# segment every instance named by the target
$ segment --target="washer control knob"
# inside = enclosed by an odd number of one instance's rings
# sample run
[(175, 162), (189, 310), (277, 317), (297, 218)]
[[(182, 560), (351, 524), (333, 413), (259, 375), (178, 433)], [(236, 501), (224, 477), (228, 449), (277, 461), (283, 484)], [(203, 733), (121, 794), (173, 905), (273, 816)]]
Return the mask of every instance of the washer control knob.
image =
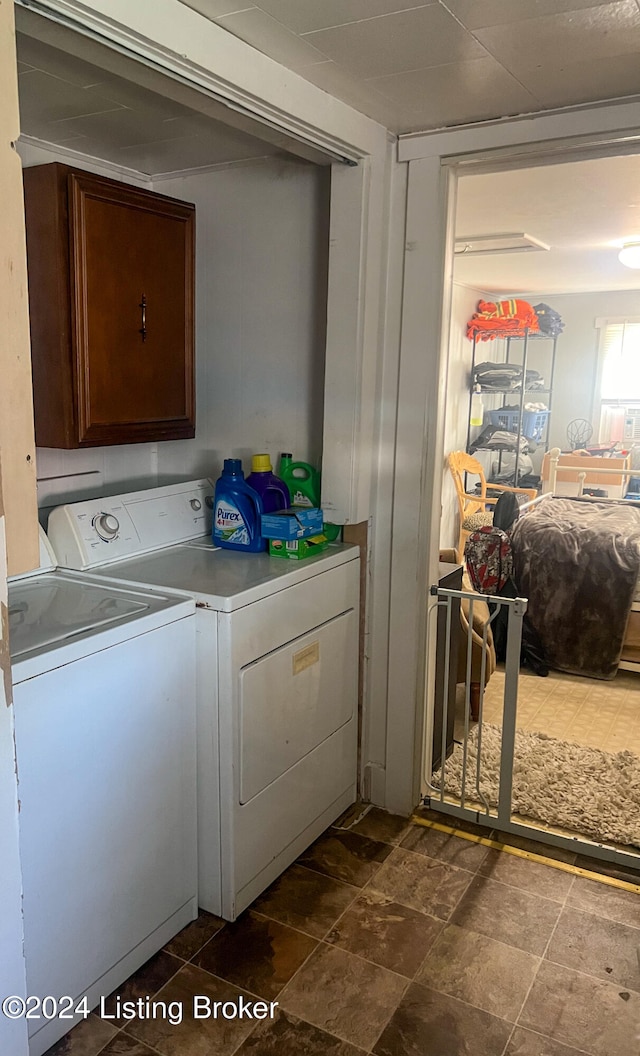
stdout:
[(191, 500), (190, 501), (191, 508), (195, 511), (199, 511), (200, 510), (202, 505), (199, 499), (195, 498)]
[(110, 541), (116, 538), (120, 527), (118, 519), (113, 514), (101, 513), (96, 518), (94, 524), (96, 531), (100, 538), (106, 541)]

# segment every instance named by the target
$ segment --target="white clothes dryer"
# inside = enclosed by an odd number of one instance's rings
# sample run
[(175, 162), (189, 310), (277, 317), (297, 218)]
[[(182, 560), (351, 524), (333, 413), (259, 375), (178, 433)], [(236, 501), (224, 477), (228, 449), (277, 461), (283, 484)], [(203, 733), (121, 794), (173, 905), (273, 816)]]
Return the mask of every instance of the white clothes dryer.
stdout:
[[(197, 608), (198, 845), (200, 906), (231, 921), (356, 799), (359, 595), (359, 548), (339, 544), (303, 562), (215, 549), (209, 539), (212, 484), (204, 480), (57, 508), (50, 516), (48, 531), (60, 564), (115, 581), (143, 584), (146, 589), (175, 589), (194, 596)], [(118, 525), (111, 539), (105, 539), (103, 528)]]

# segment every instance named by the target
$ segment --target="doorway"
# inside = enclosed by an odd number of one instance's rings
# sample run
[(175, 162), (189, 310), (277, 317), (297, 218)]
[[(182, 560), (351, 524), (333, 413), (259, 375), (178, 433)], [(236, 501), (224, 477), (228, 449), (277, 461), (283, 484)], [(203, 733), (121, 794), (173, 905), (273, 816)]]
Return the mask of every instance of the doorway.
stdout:
[[(521, 487), (537, 486), (545, 498), (526, 507), (513, 534), (517, 593), (531, 598), (525, 624), (543, 641), (551, 670), (543, 680), (526, 667), (518, 677), (518, 657), (485, 671), (480, 716), (472, 714), (471, 668), (458, 694), (452, 756), (455, 778), (425, 769), (427, 799), (434, 808), (489, 822), (505, 831), (535, 830), (536, 838), (575, 847), (578, 841), (592, 855), (638, 864), (639, 835), (630, 820), (638, 813), (629, 789), (640, 761), (633, 699), (638, 689), (634, 637), (640, 540), (640, 506), (635, 498), (633, 468), (640, 463), (640, 451), (633, 443), (633, 393), (628, 372), (626, 394), (616, 395), (619, 417), (604, 413), (603, 356), (622, 355), (624, 349), (610, 329), (635, 322), (640, 279), (617, 259), (622, 244), (634, 240), (633, 211), (640, 203), (635, 191), (640, 162), (636, 154), (511, 164), (498, 170), (458, 173), (455, 217), (452, 224), (451, 285), (444, 451), (471, 450), (490, 480)], [(553, 548), (554, 516), (566, 518), (557, 530), (576, 541), (589, 520), (604, 519), (583, 553), (575, 552), (576, 568), (591, 567), (592, 576), (568, 572), (574, 583), (562, 584), (564, 562)], [(443, 478), (440, 548), (458, 545), (453, 487), (447, 473)], [(509, 330), (508, 312), (524, 312), (526, 304), (554, 317), (552, 332), (521, 319), (519, 333)], [(622, 575), (612, 610), (595, 567), (610, 564), (609, 579)], [(617, 573), (616, 548), (623, 532), (632, 568)], [(475, 604), (466, 590), (456, 597), (439, 591), (437, 605)], [(552, 487), (549, 455), (555, 448), (564, 451)], [(470, 412), (475, 390), (482, 404), (481, 423)], [(570, 627), (563, 645), (551, 614)], [(539, 535), (535, 546), (529, 547), (534, 526)], [(521, 243), (505, 246), (497, 236)], [(485, 381), (495, 367), (496, 384)], [(573, 451), (580, 460), (569, 468)], [(553, 351), (544, 356), (544, 339)]]

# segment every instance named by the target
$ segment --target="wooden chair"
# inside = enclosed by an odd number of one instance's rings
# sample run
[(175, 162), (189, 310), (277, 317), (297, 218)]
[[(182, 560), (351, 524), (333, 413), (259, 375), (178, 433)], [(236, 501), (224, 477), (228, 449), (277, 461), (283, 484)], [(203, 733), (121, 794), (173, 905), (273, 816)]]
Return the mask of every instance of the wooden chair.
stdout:
[[(487, 483), (482, 465), (478, 460), (462, 451), (455, 451), (448, 455), (448, 467), (454, 480), (459, 508), (460, 527), (457, 551), (457, 557), (461, 563), (464, 559), (464, 547), (466, 540), (472, 532), (485, 525), (492, 524), (493, 512), (491, 508), (497, 501), (497, 497), (487, 497)], [(500, 493), (511, 492), (524, 495), (529, 500), (536, 498), (537, 490), (490, 483), (490, 488)], [(464, 482), (464, 474), (476, 475), (480, 480), (480, 494), (466, 492)]]

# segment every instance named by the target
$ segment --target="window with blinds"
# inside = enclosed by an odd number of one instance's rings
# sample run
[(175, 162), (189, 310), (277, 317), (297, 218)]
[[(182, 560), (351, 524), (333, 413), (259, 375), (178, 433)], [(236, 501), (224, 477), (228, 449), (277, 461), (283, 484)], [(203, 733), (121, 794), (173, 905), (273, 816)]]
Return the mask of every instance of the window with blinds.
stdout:
[(621, 319), (603, 321), (600, 347), (599, 442), (604, 443), (615, 441), (640, 441), (640, 319), (627, 320)]
[(604, 330), (602, 350), (602, 367), (600, 397), (602, 401), (640, 401), (640, 322), (625, 322), (607, 323)]

